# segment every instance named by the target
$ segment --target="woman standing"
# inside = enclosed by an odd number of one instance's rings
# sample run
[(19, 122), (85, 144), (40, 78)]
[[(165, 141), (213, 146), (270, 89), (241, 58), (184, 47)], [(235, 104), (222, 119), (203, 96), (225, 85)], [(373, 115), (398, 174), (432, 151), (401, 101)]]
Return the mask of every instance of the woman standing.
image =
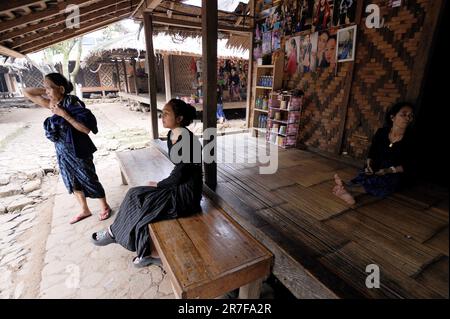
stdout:
[(409, 182), (413, 170), (411, 166), (412, 160), (412, 145), (411, 134), (408, 129), (414, 118), (413, 108), (410, 103), (402, 102), (394, 105), (386, 114), (386, 123), (385, 127), (378, 129), (373, 138), (366, 162), (366, 167), (349, 183), (345, 185), (337, 174), (334, 175), (336, 185), (333, 190), (334, 194), (352, 206), (355, 202), (353, 193), (366, 193), (383, 198), (391, 194)]
[(169, 156), (175, 167), (167, 178), (158, 182), (151, 181), (148, 185), (131, 188), (127, 193), (121, 205), (114, 223), (106, 229), (92, 234), (91, 240), (95, 245), (104, 246), (113, 243), (118, 243), (128, 250), (137, 252), (137, 256), (133, 260), (133, 264), (137, 267), (143, 267), (152, 264), (161, 264), (150, 238), (148, 224), (157, 220), (177, 218), (202, 211), (200, 204), (202, 193), (202, 173), (201, 144), (191, 131), (185, 128), (195, 119), (196, 111), (194, 107), (178, 99), (172, 99), (164, 106), (162, 117), (163, 126), (170, 129), (167, 141)]
[(93, 154), (97, 149), (87, 134), (92, 131), (95, 135), (98, 131), (95, 116), (86, 108), (84, 103), (75, 96), (69, 94), (73, 89), (73, 85), (62, 75), (58, 73), (51, 73), (44, 76), (44, 88), (24, 88), (24, 95), (33, 102), (52, 111), (54, 115), (46, 119), (44, 123), (45, 134), (55, 145), (58, 162), (63, 181), (69, 193), (74, 193), (81, 207), (81, 212), (72, 218), (69, 223), (73, 224), (92, 215), (85, 197), (99, 198), (103, 211), (99, 214), (99, 220), (105, 220), (110, 216), (111, 210), (106, 200), (105, 192), (97, 176), (93, 160)]

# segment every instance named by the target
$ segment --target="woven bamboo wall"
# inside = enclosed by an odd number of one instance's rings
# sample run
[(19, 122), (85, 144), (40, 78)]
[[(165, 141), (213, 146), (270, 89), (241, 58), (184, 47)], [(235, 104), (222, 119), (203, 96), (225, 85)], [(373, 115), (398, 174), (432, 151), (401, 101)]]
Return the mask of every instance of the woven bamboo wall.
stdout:
[(190, 69), (190, 65), (192, 61), (192, 56), (182, 56), (172, 55), (171, 58), (171, 71), (172, 95), (189, 95), (195, 92), (195, 90), (193, 87), (193, 83), (195, 80), (195, 76)]
[[(424, 35), (422, 31), (427, 10), (431, 2), (427, 0), (404, 0), (401, 7), (395, 8), (388, 7), (390, 1), (376, 0), (365, 1), (363, 7), (362, 18), (358, 26), (355, 61), (339, 63), (336, 75), (331, 69), (298, 75), (291, 80), (286, 79), (285, 83), (288, 88), (299, 88), (305, 91), (305, 99), (301, 130), (299, 134), (299, 143), (327, 152), (336, 153), (347, 152), (353, 159), (365, 159), (373, 133), (382, 125), (386, 109), (395, 102), (405, 100), (411, 83), (422, 79), (412, 79), (419, 43)], [(380, 11), (387, 27), (376, 29), (368, 29), (365, 25), (365, 7), (372, 3), (380, 6)], [(341, 122), (346, 122), (342, 142), (342, 146), (339, 150), (340, 137), (338, 133)], [(351, 80), (348, 103), (345, 98), (345, 89)], [(343, 108), (348, 108), (347, 112), (341, 112)], [(351, 71), (353, 62), (355, 71)]]
[(389, 28), (375, 29), (368, 29), (362, 26), (359, 27), (360, 36), (356, 54), (354, 78), (351, 90), (344, 137), (343, 150), (347, 151), (352, 157), (360, 158), (366, 156), (368, 145), (377, 128), (382, 125), (386, 109), (397, 101), (405, 99), (408, 88), (411, 84), (411, 77), (419, 42), (422, 37), (422, 30), (426, 12), (430, 1), (426, 0), (418, 0), (414, 1), (408, 0), (401, 7), (393, 9), (386, 7), (387, 1), (378, 1), (382, 12), (386, 12), (384, 18)]
[[(93, 65), (87, 66), (87, 67), (83, 69), (84, 81), (85, 81), (84, 86), (87, 87), (96, 87), (100, 86), (99, 73), (93, 73), (88, 69), (96, 70), (98, 67), (97, 63)], [(102, 68), (104, 67), (103, 65)]]
[(33, 66), (32, 68), (27, 70), (23, 72), (23, 76), (22, 78), (27, 88), (28, 87), (43, 87), (44, 83), (43, 82), (43, 76), (39, 70), (35, 67)]

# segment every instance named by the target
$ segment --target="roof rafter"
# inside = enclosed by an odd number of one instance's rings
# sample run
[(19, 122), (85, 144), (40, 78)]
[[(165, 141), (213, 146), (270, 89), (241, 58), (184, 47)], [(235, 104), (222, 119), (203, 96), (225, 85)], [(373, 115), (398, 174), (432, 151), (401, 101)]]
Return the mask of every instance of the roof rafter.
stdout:
[[(66, 21), (66, 17), (63, 15), (50, 20), (43, 21), (43, 22), (13, 31), (1, 34), (0, 37), (0, 42), (12, 39), (16, 37), (24, 35), (33, 32), (58, 24), (62, 23)], [(129, 4), (130, 0), (107, 0), (84, 7), (80, 8), (80, 18), (90, 13), (126, 2)]]
[[(187, 28), (201, 29), (202, 27), (201, 22), (194, 21), (190, 20), (180, 20), (171, 18), (167, 18), (162, 16), (157, 16), (153, 15), (153, 24), (157, 24), (182, 27)], [(234, 26), (219, 24), (218, 27), (218, 31), (226, 31), (236, 33), (242, 33), (247, 34), (252, 32), (253, 30), (250, 28)]]
[(10, 29), (16, 28), (27, 24), (33, 22), (38, 21), (45, 18), (49, 18), (64, 12), (69, 4), (75, 5), (80, 5), (78, 6), (86, 5), (95, 1), (96, 0), (66, 0), (63, 2), (59, 2), (56, 6), (48, 7), (47, 9), (37, 12), (36, 12), (13, 19), (12, 20), (2, 21), (0, 27), (0, 32), (4, 32)]
[[(34, 42), (34, 41), (49, 37), (53, 37), (57, 33), (64, 32), (65, 28), (57, 25), (52, 27), (45, 31), (36, 34), (32, 34), (28, 36), (13, 42), (12, 48), (18, 48), (24, 46), (25, 44)], [(80, 19), (80, 26), (89, 24), (91, 20), (95, 20), (102, 16), (107, 15), (114, 14), (125, 11), (129, 12), (130, 8), (128, 7), (123, 8), (123, 7), (113, 12), (110, 8), (106, 8), (93, 12), (88, 13), (90, 14), (85, 15), (83, 19)]]
[(0, 46), (0, 55), (11, 56), (9, 57), (20, 58), (24, 58), (24, 55), (14, 50), (8, 48), (1, 45)]
[(33, 1), (27, 0), (17, 0), (15, 1), (7, 1), (3, 2), (3, 0), (0, 6), (0, 13), (14, 10), (25, 7), (28, 7), (32, 5), (38, 5), (46, 1), (42, 0), (37, 0)]
[(71, 38), (78, 37), (87, 33), (95, 31), (115, 22), (122, 20), (131, 13), (127, 12), (113, 17), (108, 17), (101, 19), (96, 20), (96, 23), (88, 25), (84, 28), (76, 29), (72, 29), (71, 32), (62, 34), (60, 37), (53, 37), (49, 39), (41, 40), (31, 43), (20, 48), (20, 51), (26, 54), (38, 51), (57, 43)]

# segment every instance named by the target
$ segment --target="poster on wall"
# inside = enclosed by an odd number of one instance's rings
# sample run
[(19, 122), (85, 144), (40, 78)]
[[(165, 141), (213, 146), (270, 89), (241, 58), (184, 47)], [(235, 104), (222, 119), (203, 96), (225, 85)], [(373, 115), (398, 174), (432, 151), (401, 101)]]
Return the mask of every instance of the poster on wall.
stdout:
[(262, 55), (269, 54), (273, 51), (271, 50), (272, 46), (272, 32), (268, 31), (263, 33), (262, 46)]
[(334, 6), (333, 19), (333, 25), (338, 26), (349, 24), (354, 22), (355, 20), (355, 14), (356, 10), (357, 0), (335, 0)]
[(328, 30), (322, 31), (318, 33), (317, 47), (316, 62), (316, 68), (321, 69), (330, 67), (334, 67), (336, 63), (336, 51), (337, 45), (336, 34), (337, 32), (336, 27)]
[(299, 55), (300, 37), (292, 37), (285, 40), (285, 73), (290, 76), (291, 76), (298, 72), (298, 61)]
[(333, 0), (315, 0), (313, 12), (313, 31), (322, 31), (327, 29), (331, 27), (332, 18), (333, 14), (334, 2)]
[(401, 6), (402, 1), (400, 0), (389, 0), (389, 5), (393, 8)]
[(314, 6), (315, 0), (299, 0), (298, 11), (297, 15), (296, 16), (296, 22), (294, 26), (294, 32), (299, 32), (304, 31), (311, 30), (313, 22), (313, 18)]
[(356, 25), (350, 27), (339, 30), (337, 36), (337, 47), (338, 45), (337, 54), (337, 62), (353, 61), (355, 53), (356, 35)]
[(281, 48), (281, 31), (279, 30), (276, 30), (272, 31), (272, 49), (273, 51), (277, 50)]
[(300, 37), (300, 44), (299, 67), (299, 71), (305, 73), (315, 71), (316, 62), (316, 58), (318, 39), (318, 32), (313, 33), (304, 35)]
[(259, 19), (263, 19), (270, 18), (278, 8), (278, 6), (277, 6), (267, 9), (260, 12), (259, 13), (257, 17)]

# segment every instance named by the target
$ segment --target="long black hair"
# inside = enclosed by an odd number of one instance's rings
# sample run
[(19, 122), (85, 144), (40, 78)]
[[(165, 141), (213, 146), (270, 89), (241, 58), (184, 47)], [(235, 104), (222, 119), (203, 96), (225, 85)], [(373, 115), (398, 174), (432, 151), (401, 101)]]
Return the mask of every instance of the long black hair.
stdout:
[(64, 95), (68, 95), (74, 89), (73, 84), (62, 75), (63, 74), (57, 73), (50, 73), (45, 76), (47, 78), (56, 85), (59, 86), (63, 86), (64, 88)]
[(396, 103), (389, 108), (386, 113), (385, 118), (385, 127), (391, 128), (393, 125), (392, 118), (390, 118), (394, 116), (404, 107), (410, 107), (413, 111), (414, 114), (414, 109), (415, 109), (413, 104), (409, 102), (405, 101), (404, 102), (400, 102)]
[(167, 102), (167, 104), (171, 105), (173, 111), (175, 115), (175, 117), (182, 116), (183, 118), (181, 123), (180, 124), (183, 128), (191, 124), (196, 117), (196, 108), (193, 106), (184, 102), (183, 100), (179, 99), (172, 99)]

